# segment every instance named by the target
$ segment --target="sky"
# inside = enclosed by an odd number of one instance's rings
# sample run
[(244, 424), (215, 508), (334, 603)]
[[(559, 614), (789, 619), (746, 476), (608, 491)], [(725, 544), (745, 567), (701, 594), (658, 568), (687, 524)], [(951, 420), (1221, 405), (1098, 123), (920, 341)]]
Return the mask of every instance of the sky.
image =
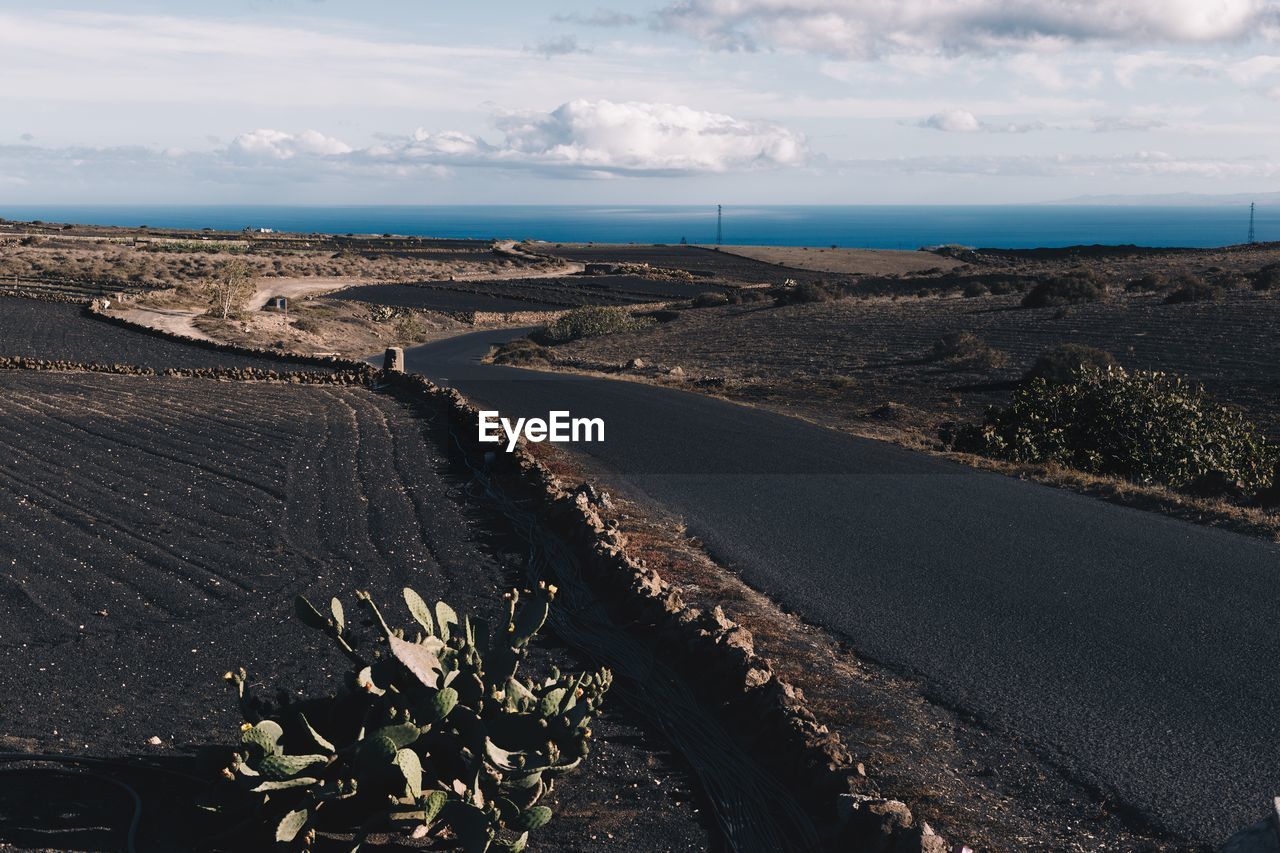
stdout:
[(1264, 193), (1280, 187), (1280, 0), (644, 0), (456, 3), (442, 0), (252, 0), (29, 3), (0, 0), (0, 204), (137, 203), (409, 204), (965, 204), (1030, 202), (1109, 194)]

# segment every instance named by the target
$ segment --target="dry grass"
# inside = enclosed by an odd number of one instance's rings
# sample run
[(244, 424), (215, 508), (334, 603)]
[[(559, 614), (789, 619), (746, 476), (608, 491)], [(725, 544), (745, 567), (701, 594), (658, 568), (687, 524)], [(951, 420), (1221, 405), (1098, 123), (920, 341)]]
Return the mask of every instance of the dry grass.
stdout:
[(133, 245), (121, 242), (78, 238), (43, 237), (28, 245), (22, 245), (27, 238), (0, 238), (0, 279), (16, 276), (118, 281), (155, 288), (197, 282), (211, 275), (219, 264), (232, 260), (244, 260), (256, 277), (353, 277), (368, 280), (410, 281), (447, 279), (455, 276), (536, 270), (551, 264), (524, 262), (507, 256), (478, 252), (473, 260), (459, 260), (447, 254), (435, 260), (428, 252), (410, 256), (301, 248), (284, 251), (273, 247), (242, 248), (229, 241), (212, 241), (208, 247), (174, 249), (177, 244), (161, 242)]

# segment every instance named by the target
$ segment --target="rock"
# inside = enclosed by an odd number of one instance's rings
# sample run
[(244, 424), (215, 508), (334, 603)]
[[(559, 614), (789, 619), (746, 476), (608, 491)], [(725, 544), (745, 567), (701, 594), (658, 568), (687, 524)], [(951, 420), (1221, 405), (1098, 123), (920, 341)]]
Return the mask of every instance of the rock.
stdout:
[(627, 364), (628, 369), (638, 370), (647, 367), (647, 363), (641, 358), (632, 358)]
[(948, 853), (948, 847), (945, 840), (940, 836), (926, 823), (922, 822), (920, 826), (901, 834), (895, 840), (893, 848), (894, 853)]
[(722, 640), (725, 646), (741, 651), (748, 659), (754, 654), (753, 635), (749, 630), (736, 625), (727, 631)]
[(162, 741), (160, 737), (156, 736), (151, 736), (147, 741), (148, 744), (154, 746), (158, 746), (162, 745)]
[[(910, 849), (911, 840), (906, 835), (913, 827), (913, 817), (909, 808), (900, 801), (879, 799), (853, 794), (845, 794), (839, 799), (847, 806), (844, 838), (852, 850), (866, 851), (870, 853), (896, 853)], [(900, 848), (896, 843), (901, 840), (908, 845)]]
[(751, 666), (747, 671), (744, 677), (744, 685), (746, 689), (753, 690), (768, 683), (772, 676), (771, 670), (767, 661), (763, 659), (754, 659)]
[(682, 378), (686, 375), (682, 367), (676, 366), (667, 371), (667, 376), (674, 378)]
[(404, 355), (403, 348), (397, 347), (390, 347), (385, 350), (384, 356), (383, 369), (387, 371), (398, 372), (403, 373), (405, 368)]

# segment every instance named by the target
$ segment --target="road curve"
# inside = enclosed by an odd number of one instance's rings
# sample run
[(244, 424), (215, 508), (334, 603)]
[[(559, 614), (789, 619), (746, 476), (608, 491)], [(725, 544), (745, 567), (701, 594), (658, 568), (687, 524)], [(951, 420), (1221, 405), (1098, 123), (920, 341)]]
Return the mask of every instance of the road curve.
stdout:
[(1191, 841), (1215, 843), (1256, 818), (1280, 791), (1280, 634), (1280, 546), (973, 469), (875, 441), (856, 438), (778, 415), (680, 391), (621, 381), (482, 365), (478, 362), (491, 345), (520, 331), (474, 333), (408, 350), (407, 367), (513, 416), (545, 415), (552, 408), (606, 420), (606, 442), (577, 446), (606, 469), (614, 486), (636, 490), (681, 516), (717, 557), (784, 605), (846, 637), (861, 654), (922, 679), (936, 695), (1044, 748), (1080, 777), (1112, 790), (1159, 826)]

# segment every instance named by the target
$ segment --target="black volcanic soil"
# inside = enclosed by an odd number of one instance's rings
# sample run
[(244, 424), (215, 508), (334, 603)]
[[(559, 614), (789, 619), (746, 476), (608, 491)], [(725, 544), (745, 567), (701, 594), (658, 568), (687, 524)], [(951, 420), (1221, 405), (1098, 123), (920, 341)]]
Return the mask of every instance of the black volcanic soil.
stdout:
[[(241, 719), (221, 673), (242, 664), (263, 693), (322, 694), (333, 689), (346, 663), (321, 636), (294, 622), (292, 596), (302, 592), (321, 604), (337, 593), (355, 613), (352, 589), (367, 588), (402, 622), (399, 588), (410, 584), (427, 597), (491, 616), (501, 591), (518, 580), (521, 555), (495, 545), (487, 520), (462, 502), (462, 487), (415, 413), (395, 399), (361, 389), (151, 377), (12, 371), (0, 373), (0, 510), (0, 664), (6, 672), (0, 749), (142, 757), (178, 764), (194, 745), (234, 742)], [(600, 743), (583, 769), (557, 786), (552, 806), (559, 816), (534, 837), (533, 850), (705, 850), (709, 842), (681, 769), (650, 733), (637, 728), (615, 703), (596, 727)], [(4, 773), (0, 775), (0, 845), (96, 849), (118, 845), (129, 811), (122, 793), (52, 777)], [(180, 805), (193, 786), (166, 786), (152, 778), (139, 783), (149, 799), (142, 832), (151, 849), (180, 849), (174, 831), (197, 832), (204, 826)], [(580, 666), (561, 649), (548, 643), (537, 656), (565, 667)], [(48, 801), (70, 797), (66, 806), (50, 810)], [(88, 826), (74, 831), (76, 813)]]
[[(1060, 308), (1021, 309), (1019, 294), (960, 297), (855, 298), (774, 308), (771, 302), (681, 311), (678, 319), (641, 330), (556, 347), (558, 354), (589, 364), (618, 365), (641, 357), (654, 375), (679, 365), (687, 375), (682, 384), (699, 384), (734, 398), (768, 404), (822, 420), (875, 426), (884, 420), (925, 430), (930, 436), (940, 420), (978, 419), (988, 405), (1007, 403), (1011, 386), (1042, 352), (1060, 343), (1084, 344), (1110, 351), (1125, 368), (1167, 370), (1201, 382), (1216, 398), (1242, 406), (1267, 430), (1280, 433), (1280, 299), (1273, 293), (1238, 288), (1225, 291), (1219, 300), (1166, 305), (1161, 294), (1116, 293), (1104, 301)], [(935, 340), (955, 331), (969, 331), (1005, 356), (1004, 366), (954, 366), (924, 360)], [(889, 412), (879, 410), (888, 402), (905, 407)]]
[(433, 285), (424, 283), (420, 285), (392, 284), (365, 285), (348, 288), (327, 295), (323, 298), (415, 309), (463, 313), (479, 311), (506, 313), (523, 311), (558, 310), (566, 306), (554, 303), (524, 300), (497, 295)]
[(122, 327), (86, 314), (81, 305), (0, 296), (0, 356), (16, 356), (45, 359), (130, 365), (157, 369), (170, 368), (246, 367), (277, 370), (324, 371), (325, 366), (228, 353), (182, 343), (151, 334)]
[[(538, 252), (567, 260), (583, 263), (647, 263), (654, 267), (682, 270), (702, 279), (746, 283), (766, 283), (781, 284), (787, 279), (807, 280), (816, 277), (816, 273), (768, 263), (713, 249), (691, 246), (633, 245), (541, 245), (536, 248)], [(839, 278), (830, 274), (820, 274), (824, 278)]]
[(369, 285), (353, 287), (329, 294), (328, 298), (400, 307), (450, 312), (487, 311), (505, 313), (524, 311), (559, 310), (586, 305), (631, 305), (678, 299), (690, 299), (706, 291), (726, 291), (726, 285), (700, 280), (690, 282), (632, 275), (574, 275), (562, 277), (545, 277), (521, 279)]

